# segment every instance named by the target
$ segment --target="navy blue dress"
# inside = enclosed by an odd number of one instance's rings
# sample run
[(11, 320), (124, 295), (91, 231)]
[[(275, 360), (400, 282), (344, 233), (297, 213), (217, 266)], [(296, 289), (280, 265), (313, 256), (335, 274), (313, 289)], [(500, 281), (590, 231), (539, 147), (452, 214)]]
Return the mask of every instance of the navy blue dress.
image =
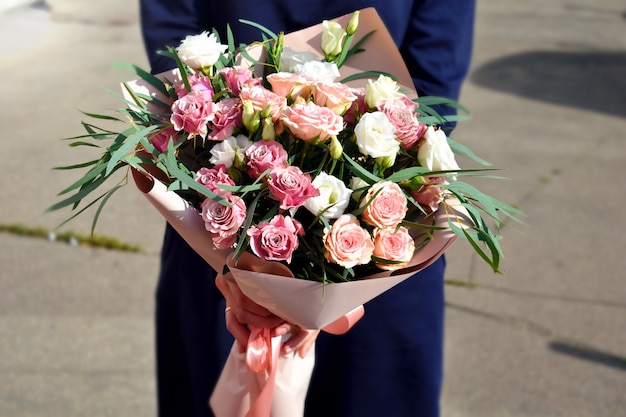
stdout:
[[(320, 334), (316, 346), (317, 360), (307, 400), (306, 417), (401, 417), (438, 416), (443, 364), (444, 297), (443, 274), (446, 261), (442, 258), (430, 267), (367, 304), (365, 317), (344, 336)], [(142, 31), (153, 74), (174, 67), (170, 60), (154, 53), (166, 45), (176, 46), (184, 36), (213, 28), (223, 33), (227, 23), (231, 24), (237, 42), (248, 42), (259, 39), (258, 29), (237, 23), (242, 18), (258, 22), (276, 32), (289, 32), (369, 6), (376, 7), (401, 51), (420, 95), (439, 95), (456, 99), (469, 66), (473, 33), (475, 0), (387, 0), (369, 1), (347, 0), (271, 1), (249, 0), (141, 0)], [(158, 409), (160, 417), (200, 416), (212, 417), (207, 403), (233, 341), (224, 324), (224, 300), (214, 284), (215, 272), (167, 225), (165, 233), (156, 301)]]

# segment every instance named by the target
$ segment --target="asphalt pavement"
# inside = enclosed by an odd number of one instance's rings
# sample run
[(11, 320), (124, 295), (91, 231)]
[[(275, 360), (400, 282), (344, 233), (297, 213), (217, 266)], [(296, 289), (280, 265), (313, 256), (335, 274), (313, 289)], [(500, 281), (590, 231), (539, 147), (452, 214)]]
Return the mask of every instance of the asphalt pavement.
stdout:
[[(626, 257), (624, 253), (626, 218), (623, 214), (626, 167), (626, 4), (620, 0), (539, 1), (481, 0), (478, 5), (473, 64), (460, 101), (472, 110), (472, 120), (459, 125), (453, 136), (499, 168), (505, 180), (481, 181), (478, 185), (525, 212), (524, 224), (509, 223), (503, 231), (504, 275), (494, 275), (467, 247), (458, 242), (448, 253), (445, 385), (442, 403), (443, 417), (609, 417), (626, 415)], [(164, 222), (137, 191), (129, 187), (117, 193), (101, 217), (96, 232), (143, 248), (139, 254), (0, 232), (0, 417), (155, 416), (155, 394), (153, 337), (153, 298)], [(44, 213), (46, 207), (57, 201), (55, 194), (78, 174), (51, 168), (85, 160), (92, 150), (69, 149), (59, 138), (80, 134), (81, 111), (100, 112), (118, 107), (117, 98), (106, 92), (132, 76), (110, 65), (119, 60), (147, 67), (138, 26), (137, 1), (86, 2), (77, 0), (2, 0), (0, 7), (0, 185), (0, 224), (52, 230), (68, 212)], [(84, 215), (60, 229), (82, 235), (90, 234), (91, 218)]]

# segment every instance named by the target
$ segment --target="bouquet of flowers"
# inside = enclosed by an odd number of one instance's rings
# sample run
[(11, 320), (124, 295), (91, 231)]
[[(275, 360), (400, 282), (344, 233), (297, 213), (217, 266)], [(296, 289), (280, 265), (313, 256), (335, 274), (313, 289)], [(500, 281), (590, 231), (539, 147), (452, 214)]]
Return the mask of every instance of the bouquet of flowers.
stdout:
[[(80, 213), (99, 202), (93, 223), (119, 184), (82, 206), (82, 201), (121, 169), (130, 168), (139, 189), (202, 257), (220, 272), (231, 271), (244, 293), (285, 319), (306, 328), (322, 328), (436, 260), (458, 236), (466, 239), (482, 258), (498, 272), (501, 255), (498, 235), (488, 225), (501, 226), (501, 216), (514, 217), (518, 211), (459, 180), (465, 175), (478, 175), (482, 170), (462, 170), (456, 162), (455, 153), (464, 154), (481, 162), (470, 150), (446, 136), (445, 123), (464, 119), (464, 115), (442, 115), (432, 106), (445, 105), (465, 111), (459, 104), (441, 97), (417, 97), (399, 52), (373, 9), (365, 9), (292, 34), (276, 34), (257, 24), (263, 39), (250, 45), (236, 45), (230, 31), (224, 44), (215, 32), (186, 37), (178, 47), (162, 52), (177, 62), (176, 70), (155, 76), (135, 66), (129, 66), (140, 78), (123, 86), (125, 108), (119, 110), (122, 118), (92, 114), (98, 119), (119, 120), (128, 126), (122, 133), (86, 124), (87, 132), (72, 145), (99, 145), (110, 138), (100, 159), (63, 168), (90, 168), (84, 176), (61, 193), (71, 195), (50, 208), (71, 207)], [(361, 28), (373, 29), (357, 37)], [(375, 66), (369, 51), (375, 51)]]

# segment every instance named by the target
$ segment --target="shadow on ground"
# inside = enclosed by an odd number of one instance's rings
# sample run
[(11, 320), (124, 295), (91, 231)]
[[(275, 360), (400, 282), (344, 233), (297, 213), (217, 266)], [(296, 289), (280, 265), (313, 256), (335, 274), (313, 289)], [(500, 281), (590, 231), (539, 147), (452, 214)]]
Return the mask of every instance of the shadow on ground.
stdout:
[(523, 97), (559, 105), (574, 107), (626, 118), (626, 52), (620, 51), (559, 52), (555, 51), (532, 51), (508, 56), (489, 62), (474, 70), (470, 76), (470, 81), (482, 87), (509, 93)]

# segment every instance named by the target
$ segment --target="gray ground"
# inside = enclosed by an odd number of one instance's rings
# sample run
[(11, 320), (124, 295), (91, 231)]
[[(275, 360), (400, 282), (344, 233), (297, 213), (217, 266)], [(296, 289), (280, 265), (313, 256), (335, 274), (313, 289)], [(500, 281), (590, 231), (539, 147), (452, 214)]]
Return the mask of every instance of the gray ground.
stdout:
[[(473, 286), (447, 285), (446, 379), (442, 413), (445, 417), (618, 416), (626, 414), (626, 299), (624, 237), (626, 218), (622, 211), (626, 154), (626, 4), (617, 0), (563, 0), (543, 1), (485, 0), (479, 1), (473, 67), (460, 100), (473, 111), (473, 119), (457, 128), (454, 136), (505, 172), (509, 180), (480, 183), (490, 193), (526, 211), (525, 225), (512, 224), (504, 230), (505, 276), (496, 276), (459, 243), (449, 252), (447, 279)], [(89, 248), (0, 233), (0, 412), (0, 416), (154, 416), (153, 297), (163, 221), (131, 187), (116, 194), (104, 213), (97, 231), (143, 247), (140, 254)], [(43, 214), (61, 186), (68, 184), (76, 173), (51, 171), (51, 167), (84, 160), (89, 151), (69, 150), (59, 138), (81, 133), (79, 110), (100, 112), (118, 107), (118, 102), (100, 87), (116, 91), (118, 82), (131, 76), (109, 65), (116, 60), (147, 66), (137, 24), (137, 1), (109, 0), (105, 2), (0, 0), (0, 88), (2, 100), (0, 154), (0, 225), (15, 223), (53, 228), (68, 212)], [(84, 216), (63, 229), (89, 234), (90, 216)]]

